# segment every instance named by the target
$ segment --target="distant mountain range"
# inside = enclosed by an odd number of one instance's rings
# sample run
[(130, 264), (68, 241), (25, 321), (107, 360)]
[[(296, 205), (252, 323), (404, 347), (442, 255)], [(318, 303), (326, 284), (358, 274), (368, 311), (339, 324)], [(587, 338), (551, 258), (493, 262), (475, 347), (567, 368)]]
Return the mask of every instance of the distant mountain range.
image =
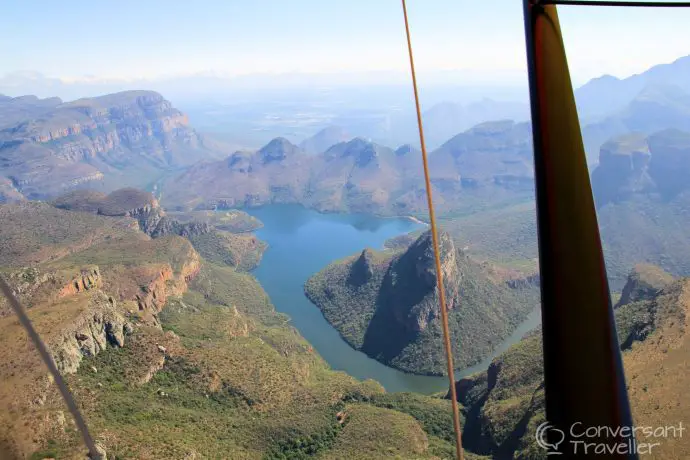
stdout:
[(602, 144), (613, 137), (635, 132), (650, 134), (657, 131), (669, 128), (690, 129), (690, 94), (679, 86), (655, 84), (645, 87), (638, 93), (621, 109), (593, 122), (583, 125), (583, 138), (589, 158), (591, 164), (596, 164), (596, 156)]
[[(507, 119), (517, 121), (528, 121), (530, 117), (529, 104), (522, 102), (505, 102), (485, 98), (481, 100), (466, 104), (451, 102), (445, 102), (434, 105), (422, 113), (426, 139), (430, 146), (437, 146), (459, 133), (486, 121)], [(412, 130), (416, 135), (416, 119), (411, 125)]]
[(602, 116), (622, 110), (648, 86), (666, 85), (677, 86), (683, 91), (690, 92), (690, 56), (684, 56), (671, 63), (656, 65), (644, 72), (623, 79), (619, 79), (610, 75), (606, 75), (593, 79), (578, 89), (575, 94), (579, 113), (581, 117), (585, 118)]
[[(196, 165), (177, 177), (168, 179), (162, 184), (165, 204), (170, 207), (194, 208), (250, 206), (276, 202), (297, 202), (325, 211), (355, 211), (394, 214), (422, 212), (426, 206), (423, 187), (421, 157), (414, 147), (407, 145), (394, 150), (361, 138), (335, 144), (321, 154), (310, 155), (284, 138), (277, 138), (253, 154), (237, 153), (224, 160)], [(458, 135), (430, 154), (430, 166), (439, 209), (456, 209), (464, 206), (463, 198), (474, 202), (483, 192), (527, 196), (533, 188), (529, 125), (503, 121), (483, 124)]]
[(165, 172), (185, 167), (204, 159), (218, 158), (218, 153), (205, 147), (203, 140), (188, 124), (187, 117), (157, 93), (146, 91), (132, 91), (63, 103), (59, 98), (41, 99), (30, 96), (16, 98), (0, 97), (0, 200), (25, 198), (38, 199), (54, 196), (64, 191), (88, 183), (90, 187), (111, 190), (123, 184), (143, 186), (152, 183)]
[[(347, 125), (330, 124), (320, 130), (312, 130), (296, 144), (285, 138), (275, 138), (260, 149), (237, 150), (232, 136), (201, 135), (188, 124), (186, 116), (156, 92), (132, 91), (65, 103), (58, 98), (0, 97), (0, 201), (47, 199), (76, 188), (91, 188), (105, 193), (124, 186), (155, 188), (166, 208), (183, 210), (251, 206), (272, 203), (296, 202), (323, 211), (356, 211), (392, 215), (427, 215), (424, 183), (414, 124), (405, 132), (414, 140), (394, 150)], [(591, 81), (575, 92), (582, 115), (583, 134), (593, 172), (592, 178), (609, 270), (615, 285), (620, 287), (631, 264), (641, 261), (656, 263), (674, 274), (686, 273), (685, 248), (690, 246), (683, 229), (688, 201), (684, 183), (687, 176), (686, 137), (690, 127), (690, 99), (687, 82), (683, 80), (690, 58), (683, 58), (627, 79), (605, 78)], [(515, 261), (536, 258), (536, 244), (525, 243), (536, 239), (533, 209), (522, 205), (533, 201), (532, 145), (530, 123), (506, 120), (481, 123), (449, 138), (428, 153), (436, 207), (455, 237), (470, 247), (471, 255)], [(482, 107), (492, 107), (519, 115), (520, 104), (502, 104), (486, 100), (478, 105), (440, 103), (425, 111), (427, 132), (439, 135), (483, 114)], [(357, 118), (369, 112), (350, 113), (359, 126), (374, 130), (393, 126), (402, 119)], [(508, 215), (501, 232), (519, 242), (508, 241), (487, 225)]]
[(330, 126), (321, 130), (313, 136), (306, 139), (299, 144), (299, 146), (305, 153), (314, 154), (319, 154), (324, 152), (332, 146), (341, 142), (347, 142), (355, 137), (351, 135), (344, 129), (337, 126)]

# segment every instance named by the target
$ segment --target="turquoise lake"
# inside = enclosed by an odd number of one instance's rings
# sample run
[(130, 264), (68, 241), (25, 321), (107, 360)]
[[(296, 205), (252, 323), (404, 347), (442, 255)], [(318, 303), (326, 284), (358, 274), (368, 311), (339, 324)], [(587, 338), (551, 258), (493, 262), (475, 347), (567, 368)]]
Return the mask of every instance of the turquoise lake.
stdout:
[[(264, 222), (264, 227), (256, 231), (257, 236), (269, 244), (261, 263), (253, 272), (271, 299), (277, 310), (289, 315), (292, 323), (334, 369), (341, 370), (360, 379), (372, 378), (378, 381), (389, 391), (411, 391), (430, 393), (448, 390), (448, 380), (444, 377), (410, 375), (386, 366), (351, 348), (324, 318), (319, 309), (304, 296), (303, 285), (308, 278), (331, 262), (359, 252), (364, 248), (382, 249), (385, 241), (392, 237), (423, 228), (425, 225), (401, 218), (381, 218), (360, 214), (323, 214), (295, 205), (271, 205), (246, 211)], [(503, 351), (539, 323), (539, 313), (536, 309), (525, 322), (495, 352)], [(457, 378), (487, 368), (490, 359), (455, 374)]]

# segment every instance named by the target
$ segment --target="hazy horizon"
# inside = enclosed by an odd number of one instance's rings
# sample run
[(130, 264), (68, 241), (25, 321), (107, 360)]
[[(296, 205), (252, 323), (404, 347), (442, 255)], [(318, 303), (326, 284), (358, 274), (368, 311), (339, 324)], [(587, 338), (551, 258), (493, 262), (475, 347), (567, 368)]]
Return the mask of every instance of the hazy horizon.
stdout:
[[(163, 85), (172, 81), (211, 77), (236, 84), (279, 86), (288, 83), (308, 85), (316, 79), (334, 85), (353, 84), (408, 83), (408, 65), (400, 1), (394, 0), (379, 1), (319, 2), (313, 0), (237, 2), (199, 1), (192, 6), (152, 0), (143, 4), (125, 0), (116, 7), (105, 3), (74, 0), (58, 4), (43, 0), (7, 5), (4, 12), (6, 26), (0, 32), (0, 92), (16, 96), (11, 88), (31, 89), (43, 96), (82, 91), (109, 86), (124, 88)], [(432, 3), (410, 0), (408, 6), (416, 59), (422, 85), (478, 85), (517, 87), (526, 85), (522, 10), (521, 1), (495, 0), (490, 11), (481, 5), (441, 0)], [(690, 11), (559, 7), (559, 13), (573, 81), (577, 86), (606, 73), (623, 79), (660, 63), (669, 63), (689, 53), (690, 30), (683, 26), (690, 21)]]

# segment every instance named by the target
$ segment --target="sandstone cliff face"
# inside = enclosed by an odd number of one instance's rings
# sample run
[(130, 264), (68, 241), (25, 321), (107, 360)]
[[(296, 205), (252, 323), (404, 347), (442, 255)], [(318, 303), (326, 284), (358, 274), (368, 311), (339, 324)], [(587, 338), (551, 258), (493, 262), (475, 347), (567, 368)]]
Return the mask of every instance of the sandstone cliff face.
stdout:
[(92, 289), (97, 289), (102, 287), (102, 280), (98, 266), (88, 269), (82, 269), (80, 273), (67, 283), (58, 293), (58, 297), (62, 297), (75, 294)]
[(146, 234), (151, 235), (157, 228), (163, 218), (163, 213), (159, 206), (156, 203), (151, 205), (147, 205), (129, 210), (125, 214), (125, 216), (135, 218), (139, 224), (139, 228)]
[(665, 198), (671, 198), (690, 188), (689, 176), (690, 178), (690, 132), (670, 129), (649, 136), (648, 142), (653, 156), (650, 165), (650, 174), (655, 180), (659, 191)]
[(69, 210), (87, 212), (114, 217), (129, 217), (135, 220), (141, 231), (154, 238), (169, 235), (178, 235), (187, 237), (209, 233), (212, 229), (210, 224), (204, 222), (192, 221), (182, 223), (168, 217), (153, 194), (132, 188), (122, 188), (114, 191), (107, 195), (89, 190), (76, 190), (63, 195), (54, 200), (52, 204), (56, 207)]
[(142, 172), (185, 166), (213, 155), (204, 145), (197, 133), (189, 127), (187, 117), (157, 93), (146, 91), (130, 91), (100, 97), (59, 104), (42, 112), (35, 118), (31, 117), (33, 112), (27, 112), (27, 118), (0, 129), (0, 152), (8, 161), (0, 165), (0, 175), (22, 194), (31, 198), (45, 198), (86, 183), (108, 179), (114, 174), (120, 176), (118, 182), (138, 185)]
[[(115, 299), (103, 291), (104, 284), (99, 267), (89, 265), (72, 274), (57, 272), (42, 272), (34, 267), (17, 271), (7, 276), (14, 292), (28, 309), (33, 305), (60, 304), (67, 301), (65, 310), (77, 308), (79, 313), (73, 319), (51, 331), (47, 338), (60, 372), (75, 373), (84, 356), (94, 356), (108, 346), (124, 347), (125, 337), (135, 328), (128, 318), (130, 313), (125, 306), (118, 305)], [(131, 297), (122, 300), (125, 304), (129, 301), (135, 301), (141, 311), (151, 315), (153, 325), (157, 325), (156, 315), (163, 309), (170, 295), (179, 296), (187, 290), (187, 283), (195, 277), (200, 268), (200, 259), (192, 249), (175, 274), (169, 265), (163, 265), (138, 292)], [(12, 314), (7, 306), (2, 305), (0, 317)]]
[(141, 286), (140, 291), (134, 297), (140, 311), (147, 311), (155, 314), (161, 311), (167, 301), (169, 296), (178, 296), (183, 294), (187, 289), (187, 283), (193, 279), (198, 273), (200, 269), (200, 258), (196, 252), (192, 251), (187, 259), (184, 261), (178, 274), (175, 274), (170, 266), (166, 265), (161, 266), (159, 271), (153, 274), (145, 285)]
[[(688, 344), (688, 310), (690, 306), (690, 278), (674, 280), (657, 267), (645, 265), (637, 267), (630, 275), (626, 287), (626, 303), (621, 303), (614, 309), (631, 407), (636, 424), (648, 426), (662, 425), (669, 420), (680, 420), (688, 398), (687, 391), (688, 381), (687, 364)], [(495, 358), (487, 370), (459, 380), (456, 384), (458, 398), (464, 407), (466, 447), (473, 452), (495, 458), (540, 458), (543, 453), (535, 443), (534, 433), (538, 425), (545, 421), (542, 338), (541, 330), (535, 330), (505, 352)], [(687, 440), (679, 438), (659, 447), (658, 458), (677, 458), (690, 450)]]
[(58, 336), (52, 339), (50, 344), (56, 364), (60, 372), (69, 374), (76, 372), (84, 356), (93, 356), (105, 349), (108, 345), (120, 347), (124, 346), (125, 340), (125, 335), (131, 333), (133, 328), (122, 313), (118, 310), (113, 299), (100, 291), (95, 291), (89, 300), (87, 308), (69, 325), (60, 331)]
[(690, 173), (690, 133), (669, 129), (647, 136), (640, 134), (630, 134), (618, 137), (607, 142), (601, 147), (599, 164), (592, 174), (592, 187), (599, 207), (611, 202), (619, 202), (639, 197), (659, 196), (666, 200), (671, 200), (689, 188), (687, 178)]
[(599, 203), (605, 203), (622, 199), (629, 198), (634, 194), (653, 190), (655, 184), (648, 172), (651, 156), (645, 135), (632, 134), (621, 137), (606, 143), (601, 147), (599, 165), (592, 175), (593, 186), (595, 195)]
[(109, 152), (121, 145), (129, 148), (138, 147), (145, 138), (156, 138), (163, 148), (169, 142), (178, 140), (192, 146), (198, 145), (199, 139), (195, 132), (189, 129), (187, 117), (175, 108), (158, 93), (143, 91), (131, 91), (90, 99), (83, 99), (57, 106), (55, 112), (40, 120), (21, 123), (14, 127), (2, 132), (0, 136), (29, 141), (38, 144), (46, 144), (74, 136), (85, 136), (78, 139), (55, 144), (55, 156), (70, 161), (78, 161)]
[[(14, 293), (30, 314), (36, 307), (53, 320), (49, 329), (43, 330), (40, 321), (37, 328), (51, 348), (60, 372), (72, 373), (77, 370), (83, 356), (92, 356), (105, 349), (108, 345), (122, 347), (127, 334), (131, 333), (134, 327), (128, 318), (139, 309), (139, 320), (153, 326), (159, 326), (157, 316), (171, 296), (181, 296), (187, 289), (187, 285), (200, 271), (200, 258), (189, 242), (178, 237), (168, 242), (155, 243), (162, 249), (177, 250), (171, 263), (151, 263), (142, 258), (136, 265), (123, 266), (109, 262), (105, 265), (106, 277), (98, 265), (86, 265), (81, 267), (52, 269), (47, 266), (28, 267), (4, 274)], [(3, 298), (0, 302), (0, 319), (14, 314)], [(122, 251), (131, 253), (139, 247), (123, 245)], [(144, 246), (153, 245), (155, 241), (145, 240), (139, 242)]]
[[(416, 333), (424, 331), (431, 322), (440, 315), (435, 262), (431, 233), (426, 231), (421, 237), (414, 242), (402, 256), (392, 262), (389, 270), (396, 279), (396, 284), (403, 283), (409, 287), (404, 292), (392, 285), (388, 289), (393, 296), (410, 296), (417, 301), (410, 305), (407, 311), (403, 308), (394, 308), (394, 314), (402, 327)], [(460, 283), (461, 279), (457, 258), (458, 254), (450, 235), (444, 232), (439, 232), (439, 245), (441, 260), (441, 266), (446, 294), (446, 308), (452, 310), (457, 304), (457, 287)], [(393, 304), (404, 305), (401, 297)]]
[[(99, 268), (95, 266), (85, 266), (75, 270), (46, 270), (36, 267), (27, 267), (4, 274), (4, 275), (14, 294), (26, 309), (41, 303), (53, 301), (67, 296), (94, 289), (99, 289), (103, 285)], [(0, 299), (0, 317), (12, 315), (13, 313), (3, 295)]]

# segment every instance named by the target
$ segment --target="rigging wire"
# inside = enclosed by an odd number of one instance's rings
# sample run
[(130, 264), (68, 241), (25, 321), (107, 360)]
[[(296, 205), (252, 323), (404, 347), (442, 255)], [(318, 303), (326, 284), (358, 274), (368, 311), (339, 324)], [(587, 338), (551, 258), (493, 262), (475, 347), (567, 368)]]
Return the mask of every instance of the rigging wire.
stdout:
[(10, 305), (19, 319), (21, 324), (27, 332), (30, 338), (39, 352), (41, 358), (48, 368), (66, 404), (89, 451), (89, 458), (93, 460), (101, 460), (102, 456), (97, 449), (94, 441), (89, 431), (85, 421), (77, 406), (75, 401), (56, 365), (47, 346), (42, 340), (34, 328), (26, 312), (4, 279), (0, 276), (0, 289), (7, 299)]
[(404, 17), (408, 51), (414, 94), (417, 119), (423, 163), (427, 202), (429, 212), (430, 226), (434, 254), (436, 273), (437, 288), (439, 295), (439, 304), (441, 315), (448, 376), (450, 384), (450, 391), (456, 447), (456, 458), (460, 460), (464, 459), (461, 436), (461, 430), (456, 392), (452, 351), (448, 322), (448, 316), (446, 305), (437, 229), (432, 197), (432, 193), (426, 149), (425, 144), (421, 113), (413, 55), (406, 4), (406, 0), (402, 0), (402, 5)]

